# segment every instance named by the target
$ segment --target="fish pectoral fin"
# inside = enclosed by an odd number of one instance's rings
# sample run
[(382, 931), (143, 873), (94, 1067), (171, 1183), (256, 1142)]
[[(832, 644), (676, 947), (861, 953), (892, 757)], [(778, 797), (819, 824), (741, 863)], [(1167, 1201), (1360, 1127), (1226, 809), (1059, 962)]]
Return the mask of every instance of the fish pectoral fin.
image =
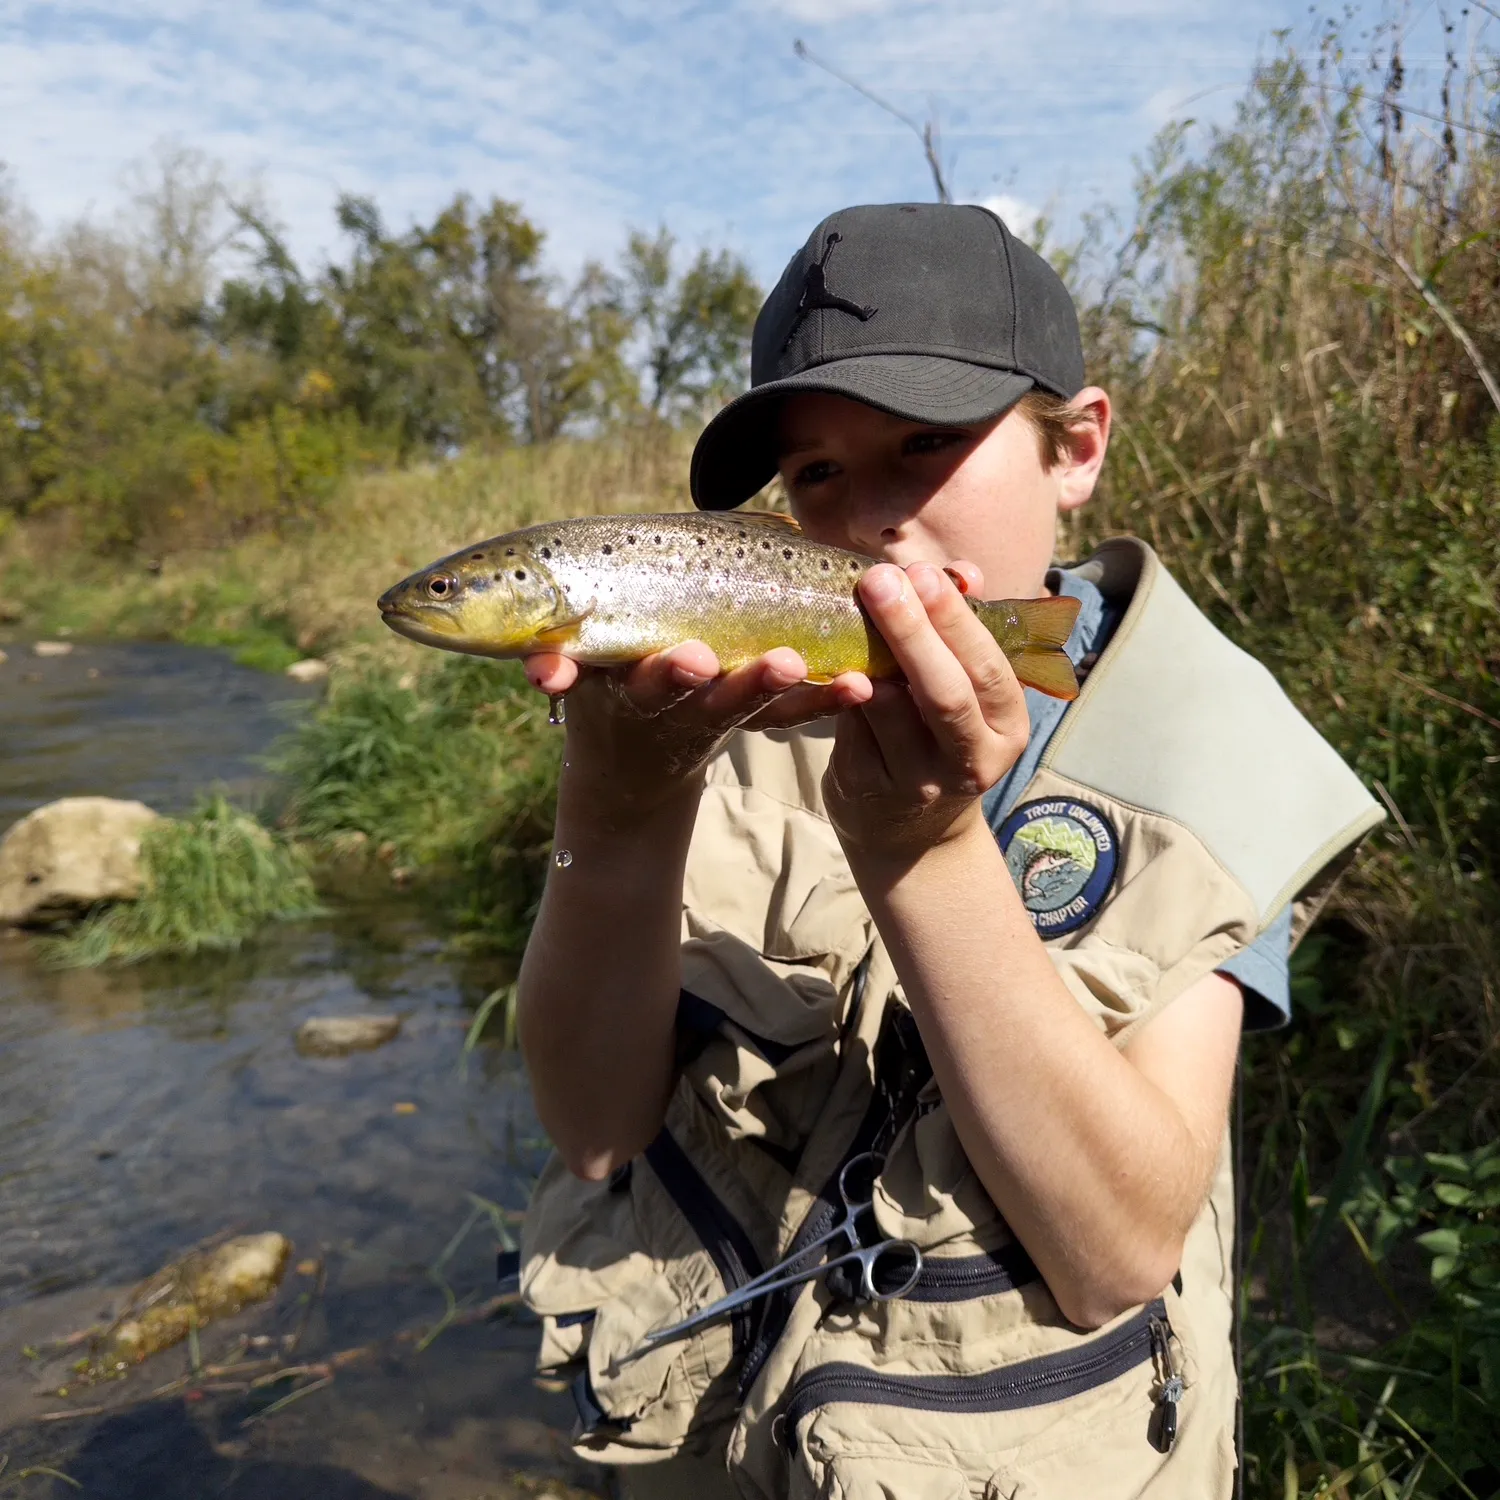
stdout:
[(560, 621), (555, 621), (535, 636), (534, 643), (537, 647), (545, 649), (556, 648), (567, 644), (576, 633), (578, 628), (594, 611), (596, 606), (591, 602), (589, 606), (581, 611)]
[(778, 512), (762, 511), (733, 511), (733, 516), (737, 519), (763, 524), (780, 526), (800, 533), (802, 529), (799, 523), (790, 515)]

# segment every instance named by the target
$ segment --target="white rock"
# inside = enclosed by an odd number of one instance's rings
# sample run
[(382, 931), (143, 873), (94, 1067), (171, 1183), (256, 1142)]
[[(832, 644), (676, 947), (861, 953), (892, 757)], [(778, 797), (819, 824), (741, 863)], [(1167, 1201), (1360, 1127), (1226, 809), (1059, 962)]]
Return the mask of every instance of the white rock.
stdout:
[(301, 683), (313, 683), (326, 679), (330, 670), (327, 662), (316, 658), (308, 658), (293, 663), (286, 668), (285, 675), (295, 681)]
[(66, 641), (49, 641), (44, 640), (33, 643), (32, 651), (35, 656), (43, 658), (63, 657), (72, 653), (74, 649), (73, 643)]
[(103, 901), (135, 898), (141, 891), (140, 845), (142, 833), (159, 816), (143, 803), (98, 797), (78, 797), (59, 800), (34, 810), (11, 827), (0, 840), (0, 923), (17, 925), (48, 920), (82, 910)]
[(337, 1056), (356, 1051), (374, 1049), (394, 1039), (401, 1029), (401, 1017), (388, 1015), (353, 1015), (310, 1018), (299, 1027), (295, 1037), (297, 1050), (305, 1055), (322, 1056)]
[(186, 1338), (190, 1331), (272, 1295), (282, 1277), (293, 1245), (280, 1233), (269, 1232), (237, 1237), (211, 1250), (191, 1253), (155, 1275), (138, 1292), (113, 1329), (102, 1374), (122, 1362), (137, 1362)]

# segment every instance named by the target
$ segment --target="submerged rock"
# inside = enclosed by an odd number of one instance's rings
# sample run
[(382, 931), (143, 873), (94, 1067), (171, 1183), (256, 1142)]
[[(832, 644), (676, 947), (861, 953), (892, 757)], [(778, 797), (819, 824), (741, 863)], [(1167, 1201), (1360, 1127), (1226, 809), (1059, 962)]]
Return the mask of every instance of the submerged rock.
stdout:
[(67, 798), (39, 807), (11, 827), (0, 841), (0, 924), (20, 925), (48, 921), (80, 912), (98, 903), (135, 898), (142, 892), (140, 845), (144, 830), (159, 819), (157, 814), (143, 803), (102, 797)]
[(294, 681), (305, 684), (321, 681), (328, 677), (330, 669), (327, 662), (316, 658), (308, 658), (293, 663), (286, 668), (285, 675)]
[(64, 657), (71, 654), (74, 649), (73, 643), (64, 641), (55, 641), (41, 640), (35, 642), (32, 647), (32, 651), (35, 656), (42, 658)]
[(388, 1015), (356, 1015), (310, 1018), (299, 1027), (295, 1037), (298, 1053), (314, 1056), (337, 1056), (357, 1051), (374, 1049), (394, 1039), (400, 1033), (401, 1017)]
[(25, 612), (21, 605), (10, 599), (0, 599), (0, 624), (12, 624), (20, 622), (24, 617)]
[(136, 1292), (124, 1315), (111, 1329), (107, 1361), (138, 1362), (187, 1338), (188, 1332), (270, 1296), (282, 1280), (292, 1248), (290, 1240), (277, 1232), (236, 1237), (211, 1250), (192, 1253), (161, 1270)]

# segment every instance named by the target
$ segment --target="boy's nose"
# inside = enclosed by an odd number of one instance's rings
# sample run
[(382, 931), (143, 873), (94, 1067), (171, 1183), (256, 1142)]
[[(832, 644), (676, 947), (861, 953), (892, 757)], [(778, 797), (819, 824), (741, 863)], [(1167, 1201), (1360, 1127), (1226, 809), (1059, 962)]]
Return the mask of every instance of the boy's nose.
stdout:
[(851, 488), (847, 513), (847, 527), (851, 541), (858, 550), (868, 553), (880, 552), (899, 543), (911, 517), (911, 508), (889, 480), (882, 484), (878, 480)]

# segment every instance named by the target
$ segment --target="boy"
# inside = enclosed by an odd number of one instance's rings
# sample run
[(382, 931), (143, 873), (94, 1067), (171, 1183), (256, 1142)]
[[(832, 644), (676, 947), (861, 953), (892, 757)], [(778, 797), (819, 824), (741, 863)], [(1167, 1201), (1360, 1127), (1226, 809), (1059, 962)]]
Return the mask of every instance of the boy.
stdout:
[[(1109, 442), (1110, 397), (1086, 383), (1073, 304), (1052, 270), (984, 209), (943, 204), (845, 209), (820, 225), (768, 299), (755, 328), (751, 390), (709, 423), (693, 455), (692, 495), (702, 509), (738, 506), (778, 472), (805, 533), (872, 558), (858, 593), (906, 680), (812, 683), (789, 648), (722, 677), (710, 650), (692, 641), (615, 676), (533, 656), (528, 676), (570, 707), (556, 837), (574, 858), (550, 880), (520, 976), (520, 1028), (539, 1113), (558, 1149), (528, 1218), (524, 1287), (545, 1322), (543, 1364), (577, 1370), (582, 1452), (632, 1465), (631, 1489), (651, 1494), (1225, 1495), (1233, 1480), (1227, 1114), (1241, 1027), (1285, 1016), (1287, 956), (1340, 862), (1380, 816), (1362, 789), (1256, 666), (1218, 637), (1139, 543), (1113, 544), (1075, 572), (1050, 569), (1057, 517), (1090, 498)], [(898, 1241), (922, 1251), (922, 1275), (899, 1299), (874, 1302), (831, 1272), (676, 1340), (641, 1343), (777, 1262), (810, 1271), (845, 1168), (868, 1173), (861, 1243)], [(1074, 707), (1025, 691), (962, 597), (1078, 597), (1071, 654), (1098, 678)]]

